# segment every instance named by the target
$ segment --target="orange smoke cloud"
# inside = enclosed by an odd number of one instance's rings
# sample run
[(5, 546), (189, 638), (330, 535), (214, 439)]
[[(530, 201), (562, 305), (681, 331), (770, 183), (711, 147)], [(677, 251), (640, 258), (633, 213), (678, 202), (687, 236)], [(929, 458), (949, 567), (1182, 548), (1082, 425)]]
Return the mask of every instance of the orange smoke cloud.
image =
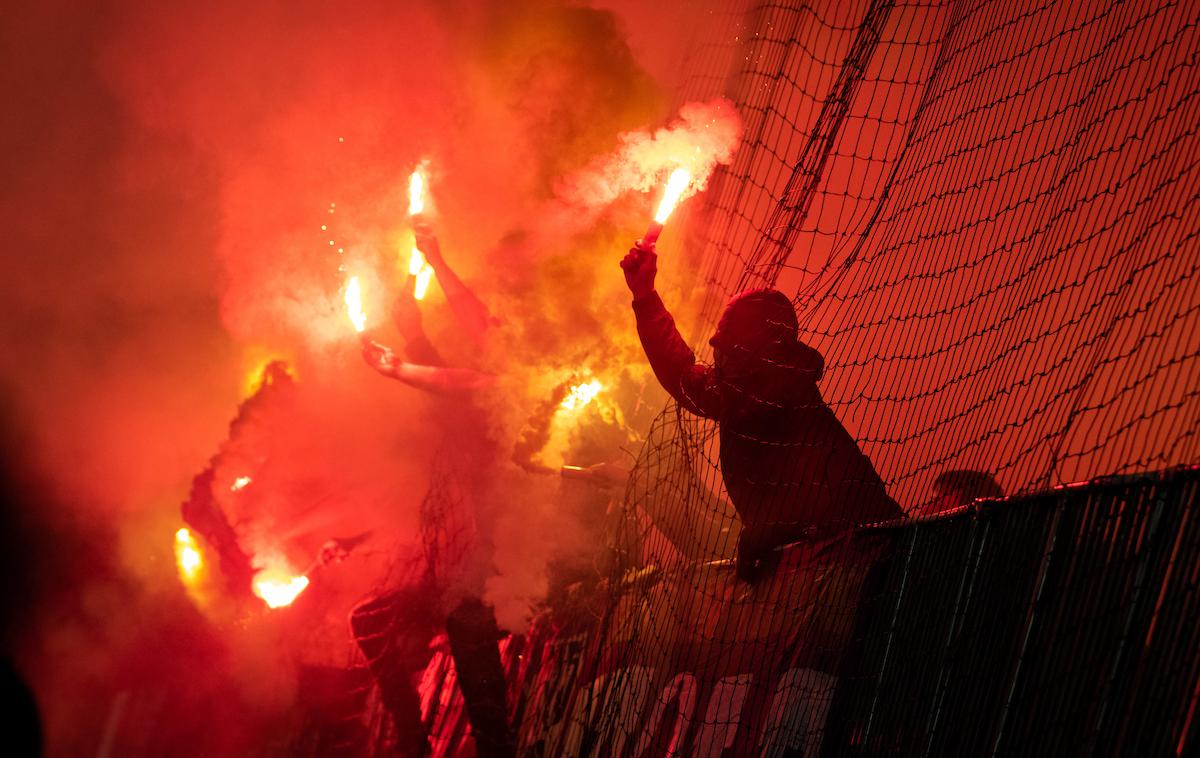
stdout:
[(666, 127), (650, 132), (629, 132), (620, 136), (618, 149), (610, 156), (589, 168), (568, 177), (560, 187), (560, 196), (570, 204), (588, 207), (606, 206), (628, 191), (648, 192), (660, 186), (668, 175), (679, 169), (686, 170), (692, 179), (680, 192), (676, 202), (704, 190), (715, 166), (728, 164), (741, 139), (741, 120), (731, 102), (720, 99), (707, 103), (690, 103), (681, 108), (679, 118)]

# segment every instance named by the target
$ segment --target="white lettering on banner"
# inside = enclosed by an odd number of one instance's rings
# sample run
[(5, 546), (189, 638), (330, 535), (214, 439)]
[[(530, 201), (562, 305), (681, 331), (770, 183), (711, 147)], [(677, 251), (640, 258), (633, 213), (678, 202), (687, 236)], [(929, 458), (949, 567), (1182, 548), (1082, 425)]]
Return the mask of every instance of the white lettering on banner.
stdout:
[(429, 727), (429, 736), (431, 747), (430, 755), (434, 758), (439, 758), (456, 754), (458, 744), (465, 734), (467, 726), (463, 698), (457, 684), (457, 673), (451, 665), (446, 671), (444, 680), (438, 694), (438, 707), (433, 720)]
[[(604, 727), (600, 729), (601, 734), (608, 733), (610, 749), (604, 754), (619, 755), (623, 751), (625, 742), (630, 735), (627, 726), (636, 724), (649, 703), (652, 671), (641, 665), (614, 671), (611, 675), (598, 677), (591, 686), (578, 692), (559, 755), (579, 755), (582, 748), (583, 735), (589, 724), (595, 725), (598, 715), (603, 714)], [(617, 713), (612, 713), (615, 701)]]
[(568, 720), (567, 710), (572, 694), (586, 639), (585, 635), (577, 635), (563, 639), (558, 639), (544, 644), (541, 656), (543, 663), (536, 672), (532, 684), (533, 693), (525, 717), (520, 726), (521, 742), (523, 746), (538, 745), (544, 754), (550, 754), (548, 746), (556, 745)]
[(801, 750), (800, 755), (814, 757), (818, 755), (825, 724), (837, 677), (829, 674), (809, 669), (790, 669), (780, 678), (773, 697), (763, 736), (761, 755), (765, 758), (776, 758), (790, 751)]
[[(685, 738), (691, 725), (697, 694), (696, 680), (691, 674), (681, 673), (674, 677), (664, 688), (649, 719), (645, 723), (633, 756), (642, 756), (651, 745), (666, 711), (672, 702), (678, 699), (677, 713), (673, 721), (672, 735), (667, 751), (667, 755), (679, 755)], [(620, 755), (619, 751), (614, 750), (613, 755)]]
[(694, 758), (719, 758), (723, 751), (733, 746), (736, 736), (745, 699), (753, 680), (751, 674), (742, 674), (723, 678), (716, 683), (709, 698), (707, 711), (694, 739), (691, 753)]
[(434, 711), (434, 705), (447, 673), (451, 666), (451, 659), (448, 654), (440, 650), (435, 650), (429, 662), (423, 672), (418, 688), (420, 698), (421, 720), (428, 724)]

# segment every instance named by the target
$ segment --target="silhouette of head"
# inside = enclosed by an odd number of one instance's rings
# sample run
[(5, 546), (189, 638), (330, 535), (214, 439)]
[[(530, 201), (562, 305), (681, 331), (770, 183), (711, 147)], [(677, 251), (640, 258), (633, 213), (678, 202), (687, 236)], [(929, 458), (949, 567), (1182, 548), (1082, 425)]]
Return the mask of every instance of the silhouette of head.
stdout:
[(769, 365), (780, 366), (812, 372), (814, 380), (819, 379), (823, 369), (823, 360), (819, 354), (799, 341), (797, 317), (791, 301), (782, 293), (773, 289), (755, 289), (742, 292), (730, 300), (710, 341), (714, 349), (714, 361), (719, 373), (728, 378), (754, 373)]
[(951, 501), (956, 505), (963, 505), (977, 498), (999, 498), (1004, 496), (1003, 490), (997, 481), (990, 473), (974, 470), (949, 470), (941, 473), (934, 481), (933, 487), (938, 497)]

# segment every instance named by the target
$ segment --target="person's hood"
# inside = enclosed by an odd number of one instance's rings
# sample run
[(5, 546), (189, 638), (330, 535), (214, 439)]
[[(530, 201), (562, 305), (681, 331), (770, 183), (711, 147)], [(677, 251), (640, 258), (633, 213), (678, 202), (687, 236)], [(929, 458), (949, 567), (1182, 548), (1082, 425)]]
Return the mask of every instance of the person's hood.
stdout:
[(794, 309), (790, 300), (777, 290), (758, 289), (743, 292), (731, 300), (724, 313), (711, 343), (723, 357), (717, 361), (718, 376), (736, 391), (773, 405), (811, 402), (816, 383), (823, 376), (824, 360), (820, 353), (798, 339), (798, 327)]

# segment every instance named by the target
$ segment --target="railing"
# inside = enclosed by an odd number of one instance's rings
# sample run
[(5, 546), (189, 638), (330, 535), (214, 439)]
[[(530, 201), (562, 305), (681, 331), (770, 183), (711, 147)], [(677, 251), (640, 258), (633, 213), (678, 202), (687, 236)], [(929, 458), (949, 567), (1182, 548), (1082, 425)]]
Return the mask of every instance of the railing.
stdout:
[[(523, 711), (538, 727), (522, 730), (522, 748), (536, 754), (831, 755), (1178, 755), (1197, 745), (1196, 699), (1200, 680), (1200, 519), (1195, 518), (1200, 469), (1096, 481), (1027, 496), (979, 502), (938, 519), (875, 526), (857, 535), (852, 550), (791, 548), (772, 578), (752, 586), (739, 582), (728, 568), (712, 565), (630, 585), (612, 598), (598, 626), (527, 645), (552, 665), (543, 675), (527, 672)], [(556, 661), (557, 645), (573, 645), (578, 651), (567, 667)]]

